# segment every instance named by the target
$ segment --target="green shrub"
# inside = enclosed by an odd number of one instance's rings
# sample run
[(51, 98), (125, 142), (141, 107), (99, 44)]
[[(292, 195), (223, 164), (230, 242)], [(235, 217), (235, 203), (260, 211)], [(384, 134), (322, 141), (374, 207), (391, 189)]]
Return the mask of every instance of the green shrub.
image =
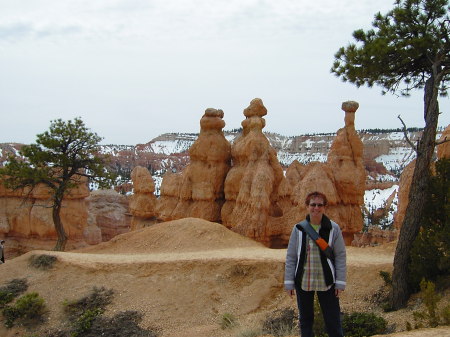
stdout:
[(388, 272), (384, 271), (380, 271), (379, 274), (380, 276), (383, 280), (385, 284), (385, 286), (392, 286), (392, 281), (391, 274)]
[(298, 316), (295, 310), (291, 308), (283, 308), (285, 309), (280, 309), (273, 312), (267, 316), (263, 324), (263, 333), (267, 334), (271, 334), (277, 337), (287, 336), (298, 333)]
[(442, 319), (442, 324), (445, 325), (450, 325), (450, 303), (449, 305), (445, 306), (442, 311), (441, 313)]
[(343, 320), (342, 324), (345, 336), (359, 337), (370, 336), (378, 334), (384, 334), (387, 329), (387, 321), (383, 318), (376, 315), (372, 313), (366, 313), (356, 312), (349, 314), (344, 314)]
[(15, 297), (12, 293), (0, 290), (0, 307), (3, 308), (6, 304), (11, 302)]
[(71, 334), (71, 337), (77, 337), (91, 330), (92, 324), (95, 318), (103, 313), (103, 310), (99, 308), (95, 308), (97, 309), (89, 309), (84, 311), (73, 323), (73, 330)]
[(106, 318), (100, 315), (95, 317), (92, 323), (89, 333), (79, 335), (78, 337), (95, 337), (99, 336), (118, 337), (130, 336), (137, 337), (158, 337), (158, 332), (154, 329), (144, 330), (138, 325), (142, 319), (142, 314), (136, 311), (124, 311), (126, 312), (121, 312), (110, 318)]
[[(441, 318), (437, 311), (437, 305), (441, 298), (436, 292), (434, 283), (430, 281), (422, 280), (420, 284), (421, 290), (420, 296), (427, 310), (419, 311), (414, 311), (413, 316), (415, 323), (415, 328), (432, 327), (437, 327), (441, 322)], [(448, 324), (450, 320), (450, 305), (444, 308), (442, 312), (442, 324)]]
[(406, 329), (407, 331), (411, 331), (413, 329), (411, 324), (408, 320), (406, 323)]
[(157, 337), (158, 335), (155, 329), (144, 330), (138, 324), (142, 319), (142, 314), (136, 311), (129, 311), (121, 312), (114, 316), (107, 318), (103, 316), (106, 306), (111, 303), (114, 294), (114, 290), (102, 288), (94, 287), (90, 293), (78, 300), (64, 303), (65, 307), (64, 310), (70, 321), (73, 322), (69, 331), (60, 329), (47, 333), (47, 337), (95, 337), (99, 336), (118, 337), (128, 336), (139, 337)]
[(43, 270), (47, 270), (52, 268), (54, 264), (57, 260), (57, 257), (52, 255), (47, 255), (43, 254), (41, 255), (32, 255), (29, 259), (29, 265), (37, 269)]
[(84, 297), (78, 300), (70, 302), (65, 302), (65, 310), (66, 314), (68, 314), (70, 318), (75, 317), (80, 317), (84, 312), (89, 310), (92, 311), (99, 309), (104, 310), (107, 305), (111, 303), (113, 297), (114, 291), (103, 287), (97, 288), (98, 287), (93, 287), (92, 291)]
[(379, 276), (383, 279), (384, 283), (376, 292), (372, 294), (371, 299), (374, 303), (380, 305), (384, 312), (388, 312), (393, 311), (393, 307), (390, 298), (390, 292), (392, 288), (392, 278), (390, 273), (386, 271), (379, 271)]
[(237, 323), (235, 316), (229, 313), (224, 313), (221, 318), (221, 320), (220, 325), (222, 329), (229, 329), (234, 327), (238, 324)]
[(3, 314), (6, 320), (4, 325), (10, 328), (13, 326), (15, 321), (19, 319), (28, 322), (35, 322), (42, 321), (42, 316), (45, 311), (45, 307), (44, 300), (35, 292), (24, 295), (19, 298), (13, 306), (6, 306), (3, 310)]
[(26, 291), (28, 288), (27, 280), (25, 279), (13, 279), (6, 285), (0, 288), (0, 308), (2, 308), (8, 303), (9, 303), (15, 298)]

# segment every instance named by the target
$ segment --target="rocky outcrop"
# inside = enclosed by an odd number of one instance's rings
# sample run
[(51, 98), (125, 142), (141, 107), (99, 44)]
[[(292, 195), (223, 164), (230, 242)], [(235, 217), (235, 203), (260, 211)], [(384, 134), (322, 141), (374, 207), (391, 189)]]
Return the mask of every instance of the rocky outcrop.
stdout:
[(262, 132), (266, 122), (263, 117), (268, 113), (261, 99), (255, 98), (244, 111), (245, 120), (241, 124), (243, 128), (243, 133), (232, 145), (231, 154), (233, 165), (225, 180), (225, 203), (222, 208), (221, 212), (223, 224), (236, 232), (264, 243), (270, 245), (271, 230), (269, 226), (269, 216), (282, 216), (281, 211), (277, 203), (279, 197), (278, 188), (283, 178), (283, 170), (278, 161), (276, 153)]
[(130, 231), (131, 220), (131, 216), (128, 211), (129, 207), (129, 202), (126, 196), (118, 193), (113, 190), (97, 190), (90, 193), (90, 195), (86, 200), (88, 207), (88, 217), (87, 226), (84, 230), (84, 235), (85, 241), (89, 244), (99, 244), (97, 243), (108, 241), (117, 235)]
[(354, 239), (351, 244), (352, 246), (361, 247), (372, 246), (376, 246), (394, 241), (397, 237), (398, 231), (396, 230), (384, 230), (378, 227), (371, 227), (365, 232), (357, 233), (354, 235)]
[[(27, 251), (32, 248), (37, 249), (47, 248), (55, 243), (57, 236), (52, 217), (52, 209), (51, 190), (41, 184), (31, 191), (28, 189), (14, 191), (6, 188), (0, 183), (0, 235), (8, 241), (9, 254), (15, 255), (18, 252)], [(84, 239), (84, 230), (86, 226), (88, 217), (88, 211), (85, 199), (89, 194), (86, 178), (80, 178), (79, 184), (68, 193), (63, 201), (61, 209), (61, 220), (68, 238), (66, 248), (69, 249), (85, 244)], [(29, 244), (30, 239), (34, 242)]]
[(224, 136), (222, 129), (225, 125), (223, 110), (208, 108), (199, 122), (201, 129), (198, 138), (189, 150), (190, 163), (182, 172), (170, 174), (164, 177), (161, 187), (161, 196), (158, 208), (159, 217), (164, 221), (190, 217), (202, 218), (206, 220), (220, 222), (221, 216), (220, 211), (224, 202), (224, 180), (230, 168), (230, 156), (231, 146)]
[(132, 230), (143, 227), (147, 225), (154, 224), (156, 221), (156, 215), (157, 200), (154, 194), (155, 188), (153, 179), (147, 168), (138, 166), (132, 170), (131, 177), (133, 182), (134, 192), (130, 199), (129, 206), (130, 212), (132, 216), (131, 227)]

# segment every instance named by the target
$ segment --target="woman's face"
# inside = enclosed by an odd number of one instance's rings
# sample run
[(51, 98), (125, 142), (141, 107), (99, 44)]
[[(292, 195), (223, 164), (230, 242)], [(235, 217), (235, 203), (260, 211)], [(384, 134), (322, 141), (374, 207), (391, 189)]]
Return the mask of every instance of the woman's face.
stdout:
[(312, 198), (311, 198), (308, 206), (308, 210), (311, 217), (317, 218), (321, 218), (324, 213), (325, 209), (324, 200), (320, 197), (314, 197)]

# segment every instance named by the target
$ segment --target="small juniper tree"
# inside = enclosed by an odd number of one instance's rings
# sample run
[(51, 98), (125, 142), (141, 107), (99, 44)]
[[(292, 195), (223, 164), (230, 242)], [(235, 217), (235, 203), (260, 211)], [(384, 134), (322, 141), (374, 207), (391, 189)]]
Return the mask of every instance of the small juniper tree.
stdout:
[(64, 251), (67, 240), (67, 236), (60, 215), (63, 199), (69, 191), (80, 183), (82, 177), (86, 177), (92, 182), (98, 183), (100, 187), (109, 186), (113, 181), (113, 177), (104, 167), (106, 158), (98, 154), (99, 144), (102, 138), (88, 129), (79, 117), (73, 120), (65, 121), (59, 119), (52, 121), (49, 130), (37, 135), (36, 143), (23, 146), (19, 152), (20, 158), (10, 155), (7, 164), (0, 171), (0, 178), (7, 188), (17, 189), (28, 188), (32, 191), (37, 185), (44, 184), (52, 193), (52, 217), (58, 238), (54, 249)]

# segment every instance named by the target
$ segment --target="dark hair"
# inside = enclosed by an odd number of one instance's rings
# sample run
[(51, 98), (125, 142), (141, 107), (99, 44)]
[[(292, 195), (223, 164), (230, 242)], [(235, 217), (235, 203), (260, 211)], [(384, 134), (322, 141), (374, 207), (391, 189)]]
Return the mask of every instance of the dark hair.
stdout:
[(305, 205), (309, 205), (311, 199), (317, 197), (322, 198), (325, 207), (327, 204), (327, 197), (323, 193), (316, 191), (313, 192), (309, 193), (306, 197), (305, 201)]

